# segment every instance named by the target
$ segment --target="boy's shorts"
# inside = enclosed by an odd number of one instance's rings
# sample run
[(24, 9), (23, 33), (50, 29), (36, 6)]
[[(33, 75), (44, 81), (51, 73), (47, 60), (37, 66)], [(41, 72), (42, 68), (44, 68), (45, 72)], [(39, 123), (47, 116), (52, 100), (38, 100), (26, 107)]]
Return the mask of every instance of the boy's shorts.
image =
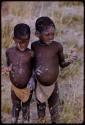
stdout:
[(51, 95), (55, 87), (55, 81), (52, 85), (48, 86), (43, 86), (42, 83), (41, 85), (37, 79), (37, 84), (35, 92), (37, 98), (41, 103), (46, 102)]
[(23, 102), (25, 102), (29, 99), (31, 92), (30, 88), (27, 87), (23, 89), (18, 88), (12, 84), (11, 88), (15, 93), (18, 98)]

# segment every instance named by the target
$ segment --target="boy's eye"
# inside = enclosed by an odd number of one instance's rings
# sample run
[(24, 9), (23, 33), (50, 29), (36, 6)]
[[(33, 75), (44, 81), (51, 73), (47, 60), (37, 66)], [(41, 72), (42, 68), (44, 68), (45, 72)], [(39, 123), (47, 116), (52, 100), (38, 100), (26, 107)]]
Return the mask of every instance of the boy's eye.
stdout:
[(23, 40), (18, 40), (17, 42), (21, 44), (26, 43), (28, 43), (29, 40), (21, 41)]
[(50, 36), (48, 35), (54, 36), (54, 33), (49, 34), (48, 32), (48, 34), (43, 34), (46, 36)]
[(48, 33), (43, 33), (43, 35), (47, 36), (51, 35)]
[(28, 40), (27, 38), (26, 42), (30, 41)]
[(45, 34), (45, 36), (49, 36), (49, 34)]
[(22, 43), (22, 41), (20, 40), (16, 41), (19, 43)]

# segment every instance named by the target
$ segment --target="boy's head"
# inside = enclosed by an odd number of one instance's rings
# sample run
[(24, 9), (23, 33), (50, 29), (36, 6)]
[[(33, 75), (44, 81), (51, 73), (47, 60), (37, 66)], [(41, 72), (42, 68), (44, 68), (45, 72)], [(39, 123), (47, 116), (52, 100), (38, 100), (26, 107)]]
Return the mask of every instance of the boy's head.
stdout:
[(37, 19), (35, 24), (36, 32), (36, 36), (40, 38), (39, 39), (47, 44), (49, 44), (51, 41), (52, 43), (52, 41), (54, 38), (55, 29), (55, 25), (53, 21), (48, 17), (41, 17)]
[(17, 48), (21, 51), (27, 50), (26, 49), (27, 47), (29, 42), (30, 36), (30, 28), (27, 24), (21, 23), (19, 24), (17, 24), (14, 28), (14, 37), (13, 38), (16, 44)]

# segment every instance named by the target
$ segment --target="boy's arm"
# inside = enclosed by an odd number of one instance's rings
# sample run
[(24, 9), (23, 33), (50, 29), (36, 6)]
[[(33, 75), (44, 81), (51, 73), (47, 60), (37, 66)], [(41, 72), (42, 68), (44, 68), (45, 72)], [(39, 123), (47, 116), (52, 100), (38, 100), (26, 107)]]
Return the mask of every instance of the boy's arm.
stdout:
[(35, 44), (33, 43), (32, 42), (31, 47), (32, 52), (34, 49), (33, 45)]
[(34, 54), (33, 43), (31, 45), (31, 50), (33, 54), (32, 59), (32, 65), (34, 68)]
[(2, 72), (7, 72), (11, 71), (12, 67), (12, 64), (9, 64), (8, 53), (6, 50), (6, 60), (7, 66), (3, 66), (2, 68)]
[(8, 49), (6, 52), (6, 60), (7, 66), (11, 65), (9, 64), (8, 53)]
[(2, 67), (2, 72), (7, 72), (11, 71), (11, 69), (12, 65), (11, 65), (8, 67), (4, 66), (6, 67)]
[(63, 53), (63, 49), (62, 45), (59, 45), (59, 49), (58, 54), (60, 67), (64, 68), (65, 67), (69, 65), (70, 63), (71, 65), (71, 63), (70, 59), (69, 61), (65, 61), (65, 58)]
[(31, 52), (31, 56), (33, 59), (34, 55), (34, 52), (32, 50)]

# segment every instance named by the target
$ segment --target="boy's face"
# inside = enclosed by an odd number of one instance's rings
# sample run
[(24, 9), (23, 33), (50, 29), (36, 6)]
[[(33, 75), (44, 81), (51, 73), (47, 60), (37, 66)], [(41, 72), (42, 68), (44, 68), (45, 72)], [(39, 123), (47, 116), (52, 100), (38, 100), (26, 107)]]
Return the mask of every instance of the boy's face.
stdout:
[(27, 35), (23, 36), (19, 37), (21, 38), (14, 38), (16, 37), (13, 38), (15, 42), (17, 48), (21, 51), (25, 51), (28, 46), (29, 40), (29, 36)]
[(46, 28), (42, 33), (41, 32), (39, 36), (40, 40), (41, 40), (47, 44), (49, 44), (53, 41), (55, 32), (55, 28), (53, 26), (49, 26), (48, 28), (47, 26), (47, 30)]

